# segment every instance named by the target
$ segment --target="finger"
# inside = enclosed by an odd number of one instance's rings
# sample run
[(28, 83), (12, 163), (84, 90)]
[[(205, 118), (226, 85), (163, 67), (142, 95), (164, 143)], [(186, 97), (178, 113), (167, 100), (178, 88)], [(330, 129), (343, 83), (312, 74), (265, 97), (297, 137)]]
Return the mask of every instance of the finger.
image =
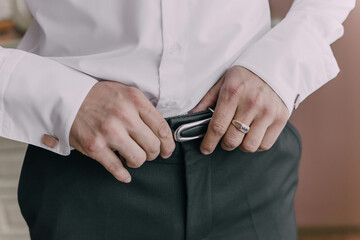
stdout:
[(227, 91), (222, 91), (221, 89), (215, 110), (212, 118), (210, 122), (206, 133), (200, 147), (201, 152), (206, 155), (212, 153), (216, 146), (227, 130), (235, 113), (237, 106), (237, 98), (230, 98)]
[(283, 124), (274, 124), (270, 126), (265, 133), (265, 134), (259, 147), (259, 150), (262, 151), (269, 150), (274, 144), (281, 133), (285, 125)]
[[(231, 123), (227, 131), (222, 140), (221, 145), (224, 150), (231, 151), (238, 147), (242, 142), (245, 135), (245, 133), (244, 133), (238, 129)], [(245, 114), (239, 109), (238, 109), (233, 119), (238, 121), (249, 126), (252, 125), (253, 117), (253, 115)], [(249, 134), (251, 130), (252, 132), (253, 126), (250, 127), (250, 128)]]
[(131, 181), (131, 176), (127, 169), (125, 169), (121, 161), (111, 149), (107, 147), (104, 147), (102, 151), (99, 152), (92, 156), (90, 156), (104, 166), (104, 168), (109, 172), (118, 180), (125, 183), (130, 183)]
[(124, 134), (125, 135), (116, 135), (119, 137), (109, 140), (108, 143), (110, 148), (114, 150), (117, 150), (121, 156), (125, 161), (127, 166), (133, 168), (137, 168), (141, 166), (146, 160), (146, 154), (144, 150), (139, 146), (137, 142), (128, 135)]
[(134, 139), (137, 144), (145, 151), (146, 155), (146, 160), (151, 160), (149, 161), (156, 159), (160, 152), (160, 141), (158, 137), (154, 134), (148, 126), (141, 121), (137, 125), (136, 123), (137, 128), (129, 129), (129, 133), (132, 139)]
[(140, 116), (143, 121), (151, 130), (158, 138), (160, 141), (160, 154), (162, 158), (169, 158), (173, 152), (175, 148), (175, 144), (173, 138), (171, 130), (168, 124), (164, 118), (155, 107), (150, 104), (152, 106), (149, 106), (147, 110), (140, 111)]
[(41, 142), (45, 145), (51, 148), (55, 148), (59, 143), (59, 140), (50, 135), (46, 134), (45, 133), (42, 137)]
[(240, 149), (245, 152), (254, 152), (258, 150), (261, 143), (268, 128), (269, 124), (270, 123), (266, 120), (268, 119), (260, 118), (262, 119), (255, 119), (251, 125), (250, 131), (246, 134), (240, 146)]
[(188, 113), (194, 113), (206, 110), (207, 109), (214, 106), (218, 98), (219, 94), (219, 92), (223, 83), (223, 76), (206, 94), (194, 109), (193, 109)]

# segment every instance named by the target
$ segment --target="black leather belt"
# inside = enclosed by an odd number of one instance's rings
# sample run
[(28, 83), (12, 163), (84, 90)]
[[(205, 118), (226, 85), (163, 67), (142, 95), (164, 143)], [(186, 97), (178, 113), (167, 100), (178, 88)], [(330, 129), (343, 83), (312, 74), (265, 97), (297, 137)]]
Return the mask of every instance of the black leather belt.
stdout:
[(200, 138), (204, 136), (207, 130), (208, 125), (211, 119), (213, 112), (212, 108), (204, 111), (196, 113), (183, 115), (167, 118), (166, 119), (171, 129), (172, 129), (175, 141), (179, 142), (183, 142), (192, 140)]

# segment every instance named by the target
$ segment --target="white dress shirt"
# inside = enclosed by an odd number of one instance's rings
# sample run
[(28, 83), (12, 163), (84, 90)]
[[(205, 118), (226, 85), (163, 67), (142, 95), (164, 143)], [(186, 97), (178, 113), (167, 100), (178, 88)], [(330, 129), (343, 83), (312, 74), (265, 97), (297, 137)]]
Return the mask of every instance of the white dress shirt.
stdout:
[[(344, 33), (342, 23), (355, 4), (355, 0), (296, 0), (285, 19), (274, 28), (270, 29), (270, 14), (268, 0), (130, 0), (26, 0), (35, 19), (26, 34), (18, 50), (0, 48), (0, 136), (28, 143), (45, 148), (63, 155), (70, 154), (69, 137), (70, 129), (79, 108), (87, 94), (95, 83), (102, 80), (116, 81), (139, 88), (165, 117), (182, 114), (192, 109), (228, 68), (234, 65), (241, 65), (251, 70), (264, 80), (282, 99), (291, 113), (296, 98), (301, 101), (325, 83), (336, 76), (339, 70), (331, 50), (330, 45)], [(48, 148), (41, 143), (42, 134), (49, 134), (59, 139), (60, 144), (54, 149)]]

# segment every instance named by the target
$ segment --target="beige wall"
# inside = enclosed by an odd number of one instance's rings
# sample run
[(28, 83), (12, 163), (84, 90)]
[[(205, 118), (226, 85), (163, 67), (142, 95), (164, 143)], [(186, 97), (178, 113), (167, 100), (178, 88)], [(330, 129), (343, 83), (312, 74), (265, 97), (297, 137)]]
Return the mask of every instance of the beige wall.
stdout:
[[(345, 35), (332, 46), (342, 72), (336, 78), (305, 100), (291, 118), (292, 121), (301, 133), (303, 141), (303, 154), (300, 169), (300, 180), (296, 200), (297, 221), (300, 226), (319, 225), (323, 226), (336, 225), (355, 225), (360, 226), (360, 7), (358, 6), (351, 14), (345, 23)], [(278, 16), (283, 16), (292, 0), (272, 0), (272, 6)]]

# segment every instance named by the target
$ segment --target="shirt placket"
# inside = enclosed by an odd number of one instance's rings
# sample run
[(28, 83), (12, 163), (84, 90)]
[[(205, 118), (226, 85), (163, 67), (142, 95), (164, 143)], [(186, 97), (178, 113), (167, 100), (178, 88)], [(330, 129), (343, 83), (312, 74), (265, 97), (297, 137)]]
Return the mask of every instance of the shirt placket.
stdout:
[(159, 99), (157, 108), (169, 115), (176, 115), (183, 104), (180, 99), (182, 99), (186, 91), (186, 79), (184, 79), (184, 69), (188, 42), (186, 38), (186, 31), (188, 24), (188, 3), (186, 0), (182, 1), (174, 0), (161, 0), (162, 22), (163, 50), (159, 68)]

